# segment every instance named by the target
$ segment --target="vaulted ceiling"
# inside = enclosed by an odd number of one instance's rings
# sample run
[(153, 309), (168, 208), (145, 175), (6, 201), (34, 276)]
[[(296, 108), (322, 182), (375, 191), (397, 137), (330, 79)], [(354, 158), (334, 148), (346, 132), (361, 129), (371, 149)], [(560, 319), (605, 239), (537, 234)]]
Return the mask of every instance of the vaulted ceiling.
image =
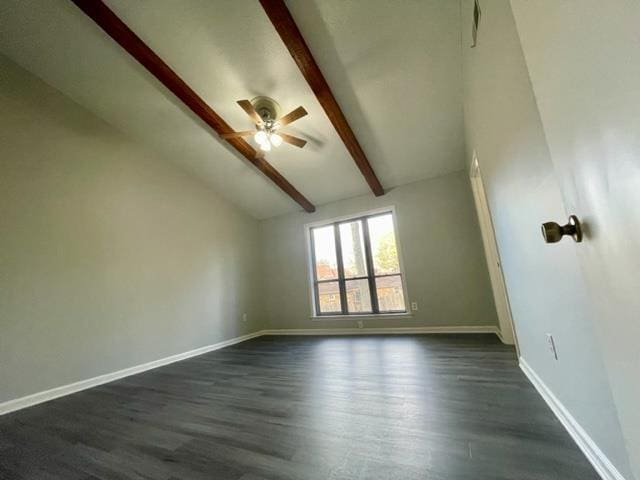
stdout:
[[(384, 189), (462, 169), (464, 154), (459, 3), (449, 0), (409, 0), (397, 3), (384, 0), (288, 0), (287, 5)], [(297, 189), (315, 205), (363, 194), (373, 194), (258, 0), (104, 0), (107, 5), (236, 131), (253, 127), (235, 100), (264, 95), (277, 99), (286, 113), (301, 104), (310, 113), (286, 130), (310, 142), (301, 150), (285, 144), (266, 155), (267, 160)], [(202, 178), (224, 196), (257, 219), (302, 209), (202, 122), (69, 0), (4, 0), (0, 5), (0, 51), (121, 131)]]

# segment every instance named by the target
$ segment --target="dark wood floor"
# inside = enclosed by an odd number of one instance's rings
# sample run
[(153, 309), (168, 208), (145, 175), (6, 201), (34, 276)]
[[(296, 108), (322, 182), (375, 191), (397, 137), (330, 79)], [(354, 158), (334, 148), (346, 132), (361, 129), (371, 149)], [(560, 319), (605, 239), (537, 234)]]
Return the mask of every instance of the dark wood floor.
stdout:
[(500, 344), (494, 336), (484, 335), (434, 336), (314, 337), (262, 337), (18, 412), (0, 417), (0, 479), (204, 479), (208, 480), (315, 479), (550, 480), (595, 479), (599, 478), (518, 368), (513, 350)]

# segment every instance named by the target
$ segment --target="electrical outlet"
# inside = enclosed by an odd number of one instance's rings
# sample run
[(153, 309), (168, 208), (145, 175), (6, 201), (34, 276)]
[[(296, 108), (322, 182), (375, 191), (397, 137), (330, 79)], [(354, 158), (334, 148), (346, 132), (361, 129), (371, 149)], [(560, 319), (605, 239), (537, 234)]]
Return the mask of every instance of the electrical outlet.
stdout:
[(363, 322), (362, 320), (358, 320), (357, 323), (359, 329), (362, 329), (363, 327)]
[(411, 310), (414, 311), (418, 311), (418, 302), (411, 302)]
[(242, 321), (245, 322), (247, 322), (247, 313), (243, 313), (242, 317)]
[(556, 347), (554, 339), (552, 335), (553, 334), (546, 333), (548, 347), (550, 351), (554, 357), (555, 360), (558, 360), (558, 356)]

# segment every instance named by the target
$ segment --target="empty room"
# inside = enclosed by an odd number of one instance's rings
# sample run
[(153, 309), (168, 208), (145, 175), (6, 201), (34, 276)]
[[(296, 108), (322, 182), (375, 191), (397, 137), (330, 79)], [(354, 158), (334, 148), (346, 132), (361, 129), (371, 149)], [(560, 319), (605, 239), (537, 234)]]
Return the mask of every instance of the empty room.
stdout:
[(640, 480), (640, 2), (628, 0), (0, 0), (0, 480)]

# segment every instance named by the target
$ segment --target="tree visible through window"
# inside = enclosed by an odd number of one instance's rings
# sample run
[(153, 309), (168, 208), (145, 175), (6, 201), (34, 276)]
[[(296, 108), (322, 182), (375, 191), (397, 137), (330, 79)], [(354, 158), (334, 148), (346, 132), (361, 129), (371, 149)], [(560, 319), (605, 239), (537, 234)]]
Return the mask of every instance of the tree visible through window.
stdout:
[(406, 311), (402, 278), (400, 268), (392, 212), (360, 217), (317, 227), (311, 228), (311, 250), (313, 259), (314, 291), (317, 315), (397, 313)]

